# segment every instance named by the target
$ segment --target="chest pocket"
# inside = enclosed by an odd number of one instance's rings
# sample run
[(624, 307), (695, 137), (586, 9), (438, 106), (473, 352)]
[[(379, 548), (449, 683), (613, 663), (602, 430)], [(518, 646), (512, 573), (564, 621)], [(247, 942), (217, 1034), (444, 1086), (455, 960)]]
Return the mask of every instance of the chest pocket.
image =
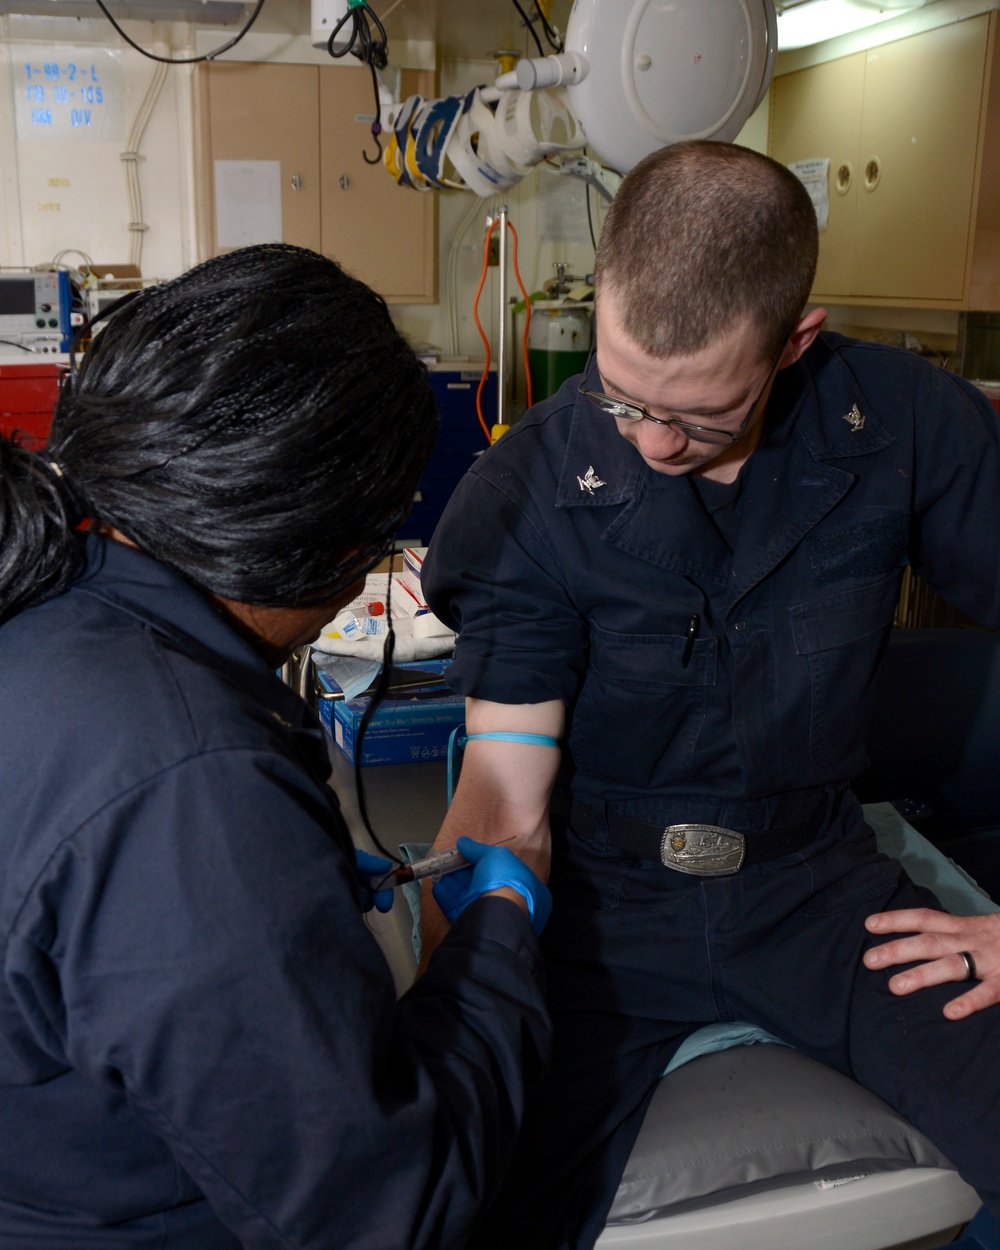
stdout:
[(687, 772), (705, 719), (708, 691), (717, 682), (717, 641), (710, 637), (695, 639), (686, 667), (683, 662), (687, 638), (680, 634), (624, 634), (592, 626), (588, 672), (575, 708), (570, 742), (576, 765), (591, 775), (633, 786), (664, 782)]
[(875, 676), (893, 621), (898, 600), (901, 571), (895, 570), (861, 586), (855, 585), (789, 609), (796, 653), (808, 667), (810, 707), (809, 751), (813, 764), (825, 773), (834, 770), (855, 771), (862, 759), (864, 734), (875, 693)]

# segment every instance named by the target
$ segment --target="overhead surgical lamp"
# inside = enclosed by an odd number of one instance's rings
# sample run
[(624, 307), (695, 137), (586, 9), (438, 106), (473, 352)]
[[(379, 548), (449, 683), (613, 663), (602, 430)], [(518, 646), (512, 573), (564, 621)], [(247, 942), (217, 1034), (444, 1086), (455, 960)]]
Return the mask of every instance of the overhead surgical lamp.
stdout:
[[(420, 190), (462, 187), (486, 197), (509, 188), (541, 161), (586, 147), (606, 166), (622, 175), (654, 150), (683, 140), (733, 140), (766, 95), (777, 52), (777, 24), (773, 0), (574, 0), (561, 54), (521, 59), (512, 70), (462, 96), (430, 101), (415, 95), (392, 111), (385, 164), (399, 183)], [(350, 0), (313, 0), (314, 43), (320, 18), (325, 31)], [(564, 172), (579, 173), (579, 160), (564, 163)]]
[(566, 86), (571, 109), (586, 134), (588, 145), (604, 163), (623, 173), (655, 149), (689, 139), (733, 140), (765, 96), (777, 52), (777, 26), (773, 0), (575, 0), (565, 36), (566, 51), (586, 59), (590, 72)]

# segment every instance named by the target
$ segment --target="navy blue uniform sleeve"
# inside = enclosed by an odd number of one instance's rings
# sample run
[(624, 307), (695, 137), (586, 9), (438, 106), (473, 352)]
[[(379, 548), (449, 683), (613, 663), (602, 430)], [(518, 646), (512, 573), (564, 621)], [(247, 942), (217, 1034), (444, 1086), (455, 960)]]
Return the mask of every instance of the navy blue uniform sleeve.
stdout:
[(360, 913), (353, 867), (321, 790), (292, 761), (256, 750), (226, 750), (197, 756), (137, 786), (89, 818), (56, 852), (22, 910), (8, 946), (6, 976), (37, 1044), (95, 1082), (124, 1093), (135, 1115), (160, 1136), (245, 1248), (458, 1248), (499, 1181), (521, 1120), (526, 1088), (540, 1076), (549, 1041), (537, 940), (520, 909), (503, 899), (483, 899), (461, 917), (418, 985), (397, 1004), (388, 968)]
[(970, 384), (941, 368), (931, 370), (931, 386), (920, 388), (926, 401), (917, 407), (914, 500), (915, 521), (913, 566), (939, 593), (984, 625), (1000, 628), (1000, 418), (984, 396)]
[(549, 529), (530, 498), (518, 497), (516, 472), (494, 474), (496, 482), (473, 470), (459, 484), (437, 528), (422, 570), (422, 586), (431, 609), (458, 633), (455, 657), (448, 671), (448, 683), (461, 694), (501, 703), (536, 703), (559, 699), (569, 706), (575, 698), (588, 658), (587, 622), (573, 602), (564, 577), (564, 563), (573, 561), (573, 552), (553, 550)]

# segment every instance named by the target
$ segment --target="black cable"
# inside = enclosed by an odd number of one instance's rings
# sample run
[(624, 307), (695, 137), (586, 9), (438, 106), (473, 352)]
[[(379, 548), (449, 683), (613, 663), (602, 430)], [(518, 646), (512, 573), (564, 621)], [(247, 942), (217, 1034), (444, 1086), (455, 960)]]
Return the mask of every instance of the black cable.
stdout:
[[(384, 68), (387, 63), (387, 38), (385, 30), (377, 15), (365, 1), (352, 5), (333, 29), (327, 44), (327, 51), (333, 58), (340, 58), (351, 52), (365, 63), (369, 63), (374, 60), (378, 68)], [(351, 35), (345, 47), (339, 51), (334, 49), (334, 41), (341, 30), (348, 22), (351, 22)], [(368, 15), (378, 29), (380, 39), (372, 39), (371, 26)], [(361, 51), (354, 51), (355, 43), (361, 43)]]
[(542, 57), (546, 56), (545, 50), (531, 20), (519, 0), (512, 0), (514, 6), (521, 16), (526, 27), (530, 33), (536, 45), (539, 56)]
[(20, 349), (29, 353), (36, 354), (35, 349), (13, 340), (4, 339), (0, 339), (0, 344), (9, 345)]
[(381, 100), (379, 95), (377, 75), (374, 63), (369, 61), (369, 67), (371, 75), (375, 102), (375, 118), (371, 128), (371, 132), (377, 151), (375, 157), (369, 157), (366, 151), (362, 150), (362, 156), (366, 163), (373, 165), (380, 163), (383, 154), (383, 150), (380, 139), (381, 129)]
[(382, 667), (355, 736), (355, 758), (354, 762), (355, 786), (359, 811), (363, 824), (377, 850), (391, 862), (401, 865), (403, 861), (398, 855), (389, 851), (374, 832), (367, 808), (362, 769), (362, 749), (364, 736), (371, 721), (385, 697), (393, 675), (392, 664), (395, 647), (395, 635), (392, 624), (391, 609), (392, 581), (391, 558), (387, 578), (387, 589), (385, 611), (388, 627), (382, 655)]
[[(339, 59), (351, 53), (370, 69), (375, 100), (375, 118), (370, 129), (378, 152), (373, 158), (362, 152), (363, 159), (369, 164), (377, 164), (381, 161), (383, 152), (380, 138), (381, 130), (381, 102), (378, 89), (377, 69), (384, 69), (388, 62), (386, 31), (377, 15), (364, 0), (352, 5), (332, 30), (327, 43), (327, 52), (332, 58)], [(345, 46), (339, 50), (335, 49), (334, 43), (338, 35), (349, 21), (351, 25), (350, 36)], [(377, 29), (379, 37), (373, 39), (371, 25), (372, 21)]]
[(133, 49), (149, 59), (166, 64), (191, 64), (206, 61), (211, 61), (237, 44), (248, 32), (256, 20), (263, 6), (264, 0), (258, 0), (250, 17), (244, 26), (234, 38), (220, 47), (206, 54), (185, 58), (175, 58), (163, 57), (147, 51), (128, 36), (106, 7), (102, 0), (95, 0), (98, 6), (116, 31)]
[(589, 183), (584, 182), (585, 192), (585, 197), (588, 225), (590, 237), (595, 254), (597, 249), (597, 241), (594, 226), (591, 203), (591, 187)]
[(544, 11), (541, 4), (536, 0), (536, 9), (549, 45), (553, 48), (555, 52), (561, 53), (565, 50), (563, 41), (557, 29), (550, 24)]

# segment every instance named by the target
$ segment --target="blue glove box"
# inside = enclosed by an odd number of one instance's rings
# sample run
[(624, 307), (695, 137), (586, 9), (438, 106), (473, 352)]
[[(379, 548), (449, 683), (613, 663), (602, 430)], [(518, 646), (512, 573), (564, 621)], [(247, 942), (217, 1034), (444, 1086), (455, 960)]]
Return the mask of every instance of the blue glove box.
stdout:
[[(387, 697), (379, 707), (363, 735), (361, 765), (397, 764), (446, 759), (449, 738), (453, 730), (465, 721), (465, 700), (444, 684), (411, 686), (403, 695)], [(350, 700), (323, 698), (322, 693), (335, 694), (338, 689), (333, 681), (320, 671), (317, 676), (321, 691), (319, 702), (320, 719), (350, 763), (355, 763), (358, 729), (370, 700), (365, 695)], [(422, 670), (440, 674), (447, 661), (428, 660), (396, 667), (405, 670)]]

